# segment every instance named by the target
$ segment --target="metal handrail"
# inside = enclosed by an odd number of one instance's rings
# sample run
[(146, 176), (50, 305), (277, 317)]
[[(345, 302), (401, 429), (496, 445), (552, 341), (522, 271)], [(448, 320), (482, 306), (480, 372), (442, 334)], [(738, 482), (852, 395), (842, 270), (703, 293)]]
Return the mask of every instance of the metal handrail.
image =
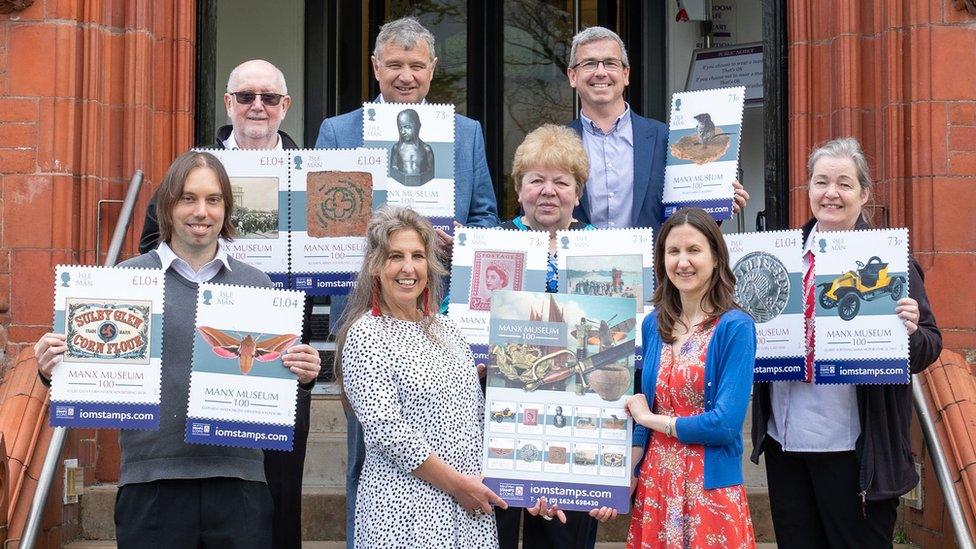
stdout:
[[(62, 449), (66, 439), (67, 431), (66, 427), (56, 427), (53, 431), (31, 505), (30, 512), (19, 545), (22, 549), (33, 549), (40, 527), (45, 503), (55, 474)], [(103, 265), (107, 267), (114, 266), (117, 261), (144, 177), (142, 170), (136, 170), (130, 182)]]
[(934, 421), (930, 413), (928, 401), (920, 383), (913, 379), (912, 384), (913, 399), (922, 430), (943, 495), (944, 502), (949, 513), (956, 539), (957, 545), (960, 549), (974, 549), (974, 541), (969, 531), (962, 505), (953, 483), (952, 476), (945, 454), (937, 435)]

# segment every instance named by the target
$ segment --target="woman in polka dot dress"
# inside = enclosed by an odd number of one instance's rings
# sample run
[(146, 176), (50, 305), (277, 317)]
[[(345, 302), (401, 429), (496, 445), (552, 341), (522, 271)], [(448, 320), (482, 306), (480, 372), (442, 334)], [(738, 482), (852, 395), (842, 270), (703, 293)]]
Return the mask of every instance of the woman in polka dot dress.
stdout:
[(438, 237), (428, 221), (409, 209), (386, 206), (374, 213), (368, 229), (366, 257), (339, 331), (337, 357), (344, 394), (364, 429), (367, 452), (356, 499), (355, 547), (498, 547), (496, 526), (491, 504), (506, 508), (507, 504), (482, 483), (480, 468), (484, 402), (473, 357), (458, 328), (446, 317), (435, 312), (443, 294), (444, 267), (433, 251)]

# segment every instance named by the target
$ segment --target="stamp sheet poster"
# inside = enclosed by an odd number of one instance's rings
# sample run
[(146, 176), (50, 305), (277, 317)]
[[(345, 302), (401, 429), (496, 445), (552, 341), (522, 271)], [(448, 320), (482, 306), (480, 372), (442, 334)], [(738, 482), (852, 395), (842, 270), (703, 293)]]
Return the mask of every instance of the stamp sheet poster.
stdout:
[(744, 86), (718, 89), (676, 93), (672, 95), (663, 199), (665, 219), (682, 207), (698, 207), (709, 213), (718, 221), (731, 218), (734, 192), (733, 183), (737, 177), (745, 92)]
[(607, 505), (624, 513), (629, 510), (632, 424), (623, 408), (633, 389), (635, 326), (620, 327), (617, 319), (635, 319), (635, 299), (628, 298), (531, 292), (497, 291), (492, 300), (485, 416), (483, 467), (485, 484), (514, 507), (531, 507), (541, 495), (564, 510), (586, 510)]
[(812, 251), (815, 255), (816, 306), (815, 321), (815, 354), (814, 375), (816, 383), (904, 384), (909, 382), (908, 361), (908, 335), (905, 326), (895, 313), (897, 301), (908, 296), (908, 229), (892, 229), (825, 232), (815, 234)]
[(282, 363), (281, 354), (300, 340), (303, 317), (304, 295), (297, 291), (204, 283), (199, 286), (197, 297), (197, 308), (185, 438), (188, 443), (208, 444), (291, 451), (293, 442), (298, 385), (297, 377)]
[(60, 265), (55, 271), (55, 299), (53, 332), (65, 333), (67, 349), (60, 363), (53, 369), (50, 420), (52, 426), (90, 428), (157, 429), (159, 420), (164, 291), (164, 275), (161, 269), (114, 268)]

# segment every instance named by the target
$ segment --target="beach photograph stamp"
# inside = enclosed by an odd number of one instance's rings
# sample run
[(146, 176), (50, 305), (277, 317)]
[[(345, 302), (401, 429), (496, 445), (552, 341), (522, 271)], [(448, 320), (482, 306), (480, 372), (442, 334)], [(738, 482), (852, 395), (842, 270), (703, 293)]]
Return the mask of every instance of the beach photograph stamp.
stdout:
[(372, 211), (372, 175), (367, 172), (323, 171), (310, 173), (307, 178), (306, 213), (307, 235), (314, 238), (357, 236), (363, 236)]
[(152, 302), (141, 300), (110, 300), (66, 298), (65, 305), (67, 357), (76, 362), (94, 362), (112, 364), (149, 364), (150, 357)]
[(570, 256), (566, 258), (568, 294), (585, 295), (637, 298), (637, 313), (643, 313), (643, 256), (639, 254), (622, 254), (620, 255), (586, 256)]
[(230, 178), (232, 192), (234, 200), (234, 208), (231, 214), (231, 221), (237, 232), (237, 239), (277, 239), (279, 227), (279, 180), (274, 177), (244, 177), (236, 176)]
[(469, 306), (471, 310), (491, 311), (491, 293), (497, 290), (510, 290), (519, 291), (523, 289), (523, 275), (525, 264), (525, 252), (508, 252), (480, 250), (474, 252), (472, 267), (471, 290), (469, 294)]

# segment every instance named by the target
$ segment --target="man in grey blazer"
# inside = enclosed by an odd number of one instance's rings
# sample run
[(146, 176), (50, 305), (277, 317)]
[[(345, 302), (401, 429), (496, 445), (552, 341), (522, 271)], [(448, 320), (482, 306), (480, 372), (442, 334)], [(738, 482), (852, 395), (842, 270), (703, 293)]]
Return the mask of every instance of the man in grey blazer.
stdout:
[[(406, 17), (383, 24), (377, 37), (372, 58), (373, 71), (381, 92), (377, 102), (423, 103), (429, 90), (436, 64), (434, 35), (414, 18)], [(461, 115), (455, 114), (455, 220), (462, 225), (492, 227), (499, 225), (496, 200), (485, 156), (485, 145), (480, 123)], [(347, 508), (346, 533), (347, 547), (353, 548), (356, 493), (365, 455), (362, 427), (351, 411), (347, 409), (347, 445), (346, 504)], [(354, 148), (363, 146), (363, 108), (323, 120), (315, 148)], [(345, 296), (336, 296), (332, 301), (330, 325), (335, 329), (345, 303)], [(441, 234), (447, 245), (450, 241), (446, 234)]]

